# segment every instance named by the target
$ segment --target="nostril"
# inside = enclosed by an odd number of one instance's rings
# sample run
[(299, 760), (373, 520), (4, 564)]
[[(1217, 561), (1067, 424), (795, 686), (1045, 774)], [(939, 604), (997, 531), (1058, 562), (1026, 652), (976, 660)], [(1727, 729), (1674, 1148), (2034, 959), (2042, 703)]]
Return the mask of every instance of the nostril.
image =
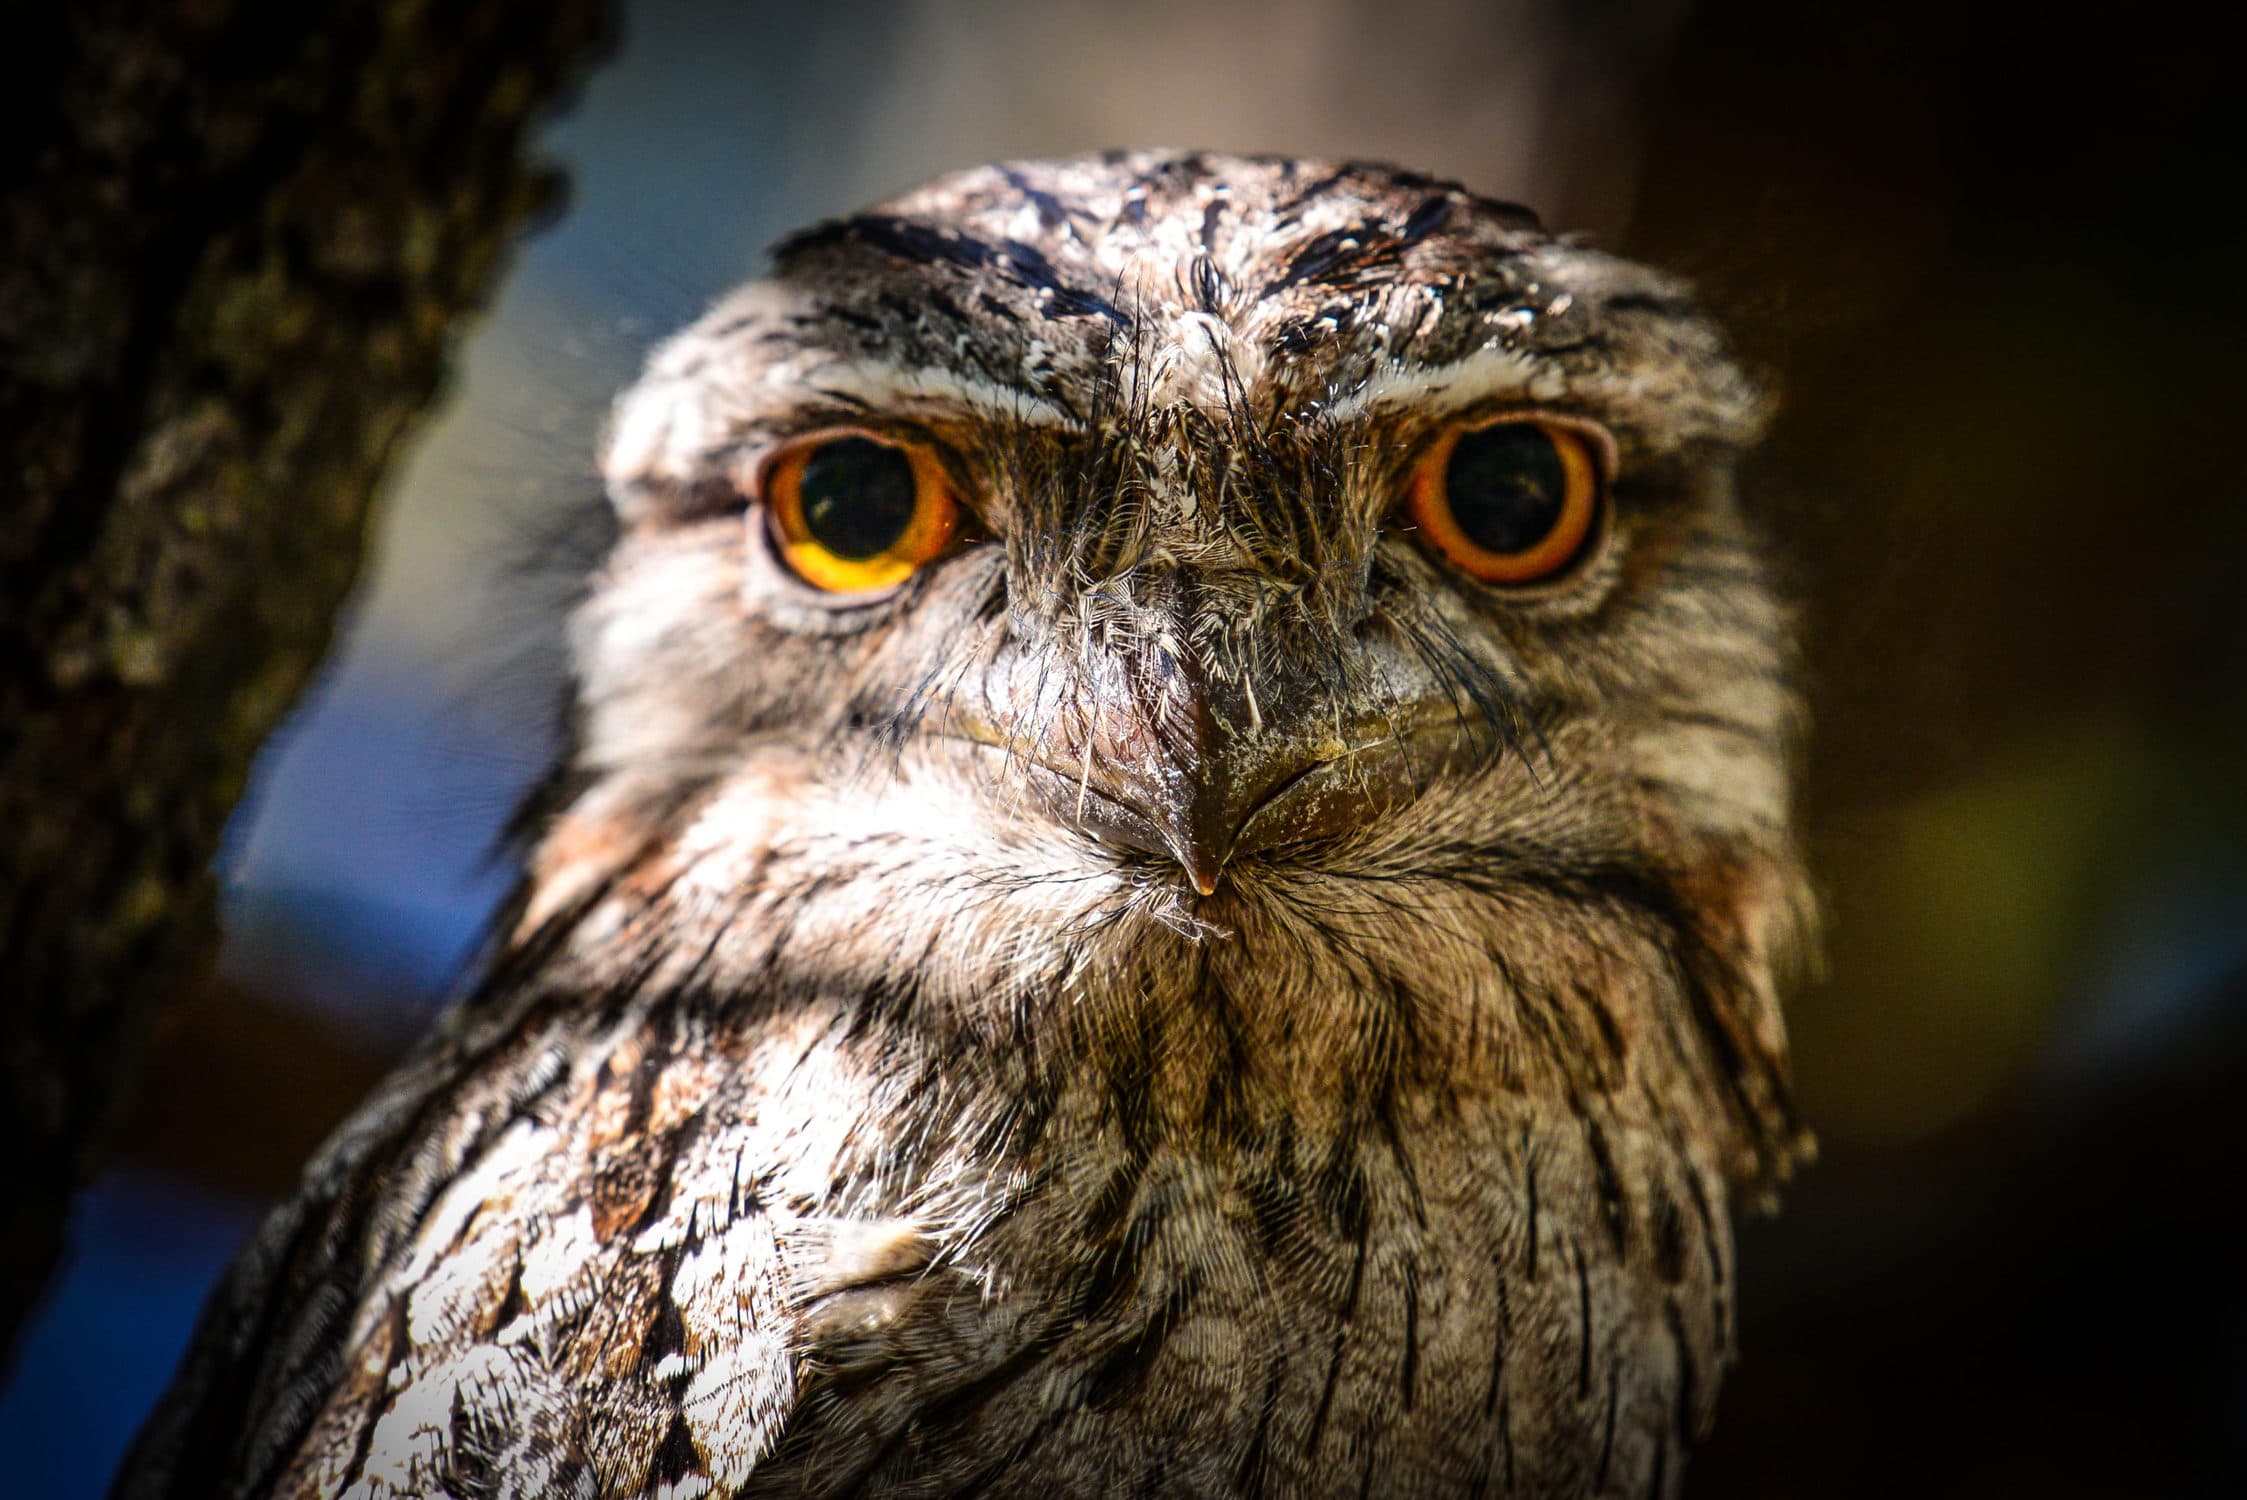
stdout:
[(1311, 777), (1327, 767), (1339, 754), (1322, 756), (1288, 772), (1275, 783), (1250, 808), (1248, 816), (1252, 818), (1265, 807), (1283, 799)]

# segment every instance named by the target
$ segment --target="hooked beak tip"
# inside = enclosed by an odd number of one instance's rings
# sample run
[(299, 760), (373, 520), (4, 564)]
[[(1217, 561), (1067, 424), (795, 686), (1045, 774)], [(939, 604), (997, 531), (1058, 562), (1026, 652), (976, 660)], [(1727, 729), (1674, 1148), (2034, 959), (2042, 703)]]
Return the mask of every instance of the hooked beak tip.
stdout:
[(1194, 888), (1201, 896), (1207, 897), (1214, 893), (1222, 877), (1224, 864), (1209, 846), (1197, 840), (1188, 839), (1174, 842), (1172, 853)]

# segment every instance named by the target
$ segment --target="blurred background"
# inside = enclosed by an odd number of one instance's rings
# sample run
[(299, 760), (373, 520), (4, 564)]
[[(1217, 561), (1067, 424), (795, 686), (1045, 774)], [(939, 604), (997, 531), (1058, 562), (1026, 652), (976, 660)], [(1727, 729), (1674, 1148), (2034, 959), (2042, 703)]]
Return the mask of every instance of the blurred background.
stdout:
[(263, 1206), (450, 991), (511, 875), (495, 841), (516, 797), (552, 750), (570, 584), (601, 543), (590, 461), (607, 401), (654, 340), (751, 273), (780, 232), (972, 162), (1144, 143), (1389, 158), (1538, 206), (1549, 223), (1693, 275), (1785, 397), (1783, 420), (1747, 482), (1807, 608), (1817, 723), (1808, 808), (1831, 923), (1825, 974), (1791, 1008), (1802, 1101), (1824, 1150), (1774, 1216), (1743, 1225), (1742, 1358), (1690, 1490), (1718, 1496), (2206, 1496), (2247, 1494), (2247, 1260), (2230, 1225), (2247, 1174), (2247, 894), (2247, 501), (2225, 434), (2239, 424), (2242, 224), (2226, 50), (2149, 10), (2075, 25), (2025, 5), (1800, 6), (1773, 0), (1385, 0), (1066, 6), (1032, 0), (831, 0), (817, 7), (629, 0), (622, 47), (547, 137), (575, 184), (570, 210), (525, 246), (489, 317), (464, 334), (451, 391), (392, 480), (376, 558), (321, 684), (269, 749), (222, 858), (230, 939), (217, 979), (169, 1019), (118, 1164), (81, 1205), (72, 1258), (0, 1392), (0, 1445), (38, 1496), (95, 1496), (179, 1353), (203, 1291)]

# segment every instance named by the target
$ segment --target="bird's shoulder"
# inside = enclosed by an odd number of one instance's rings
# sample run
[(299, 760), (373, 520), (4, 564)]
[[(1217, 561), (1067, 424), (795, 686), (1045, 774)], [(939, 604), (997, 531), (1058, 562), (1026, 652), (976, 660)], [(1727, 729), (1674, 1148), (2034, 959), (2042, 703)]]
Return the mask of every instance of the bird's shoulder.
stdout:
[(651, 1491), (692, 1471), (740, 1483), (787, 1431), (811, 1360), (844, 1366), (943, 1277), (926, 1219), (867, 1201), (847, 1217), (833, 1211), (836, 1180), (877, 1181), (868, 1156), (881, 1143), (852, 1123), (876, 1119), (892, 1077), (853, 1065), (851, 1041), (833, 1015), (742, 1015), (675, 997), (602, 1005), (527, 991), (479, 996), (399, 1069), (319, 1154), (295, 1197), (272, 1212), (214, 1291), (184, 1366), (118, 1481), (119, 1497), (198, 1494), (559, 1494)]

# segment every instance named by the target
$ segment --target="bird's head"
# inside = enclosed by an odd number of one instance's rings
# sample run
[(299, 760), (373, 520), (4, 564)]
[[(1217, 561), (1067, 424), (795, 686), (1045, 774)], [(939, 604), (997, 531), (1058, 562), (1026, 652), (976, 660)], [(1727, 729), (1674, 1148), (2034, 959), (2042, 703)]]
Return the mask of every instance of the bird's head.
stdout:
[(1783, 1087), (1769, 981), (1804, 903), (1793, 850), (1790, 627), (1733, 498), (1733, 463), (1759, 433), (1765, 405), (1689, 292), (1673, 279), (1544, 233), (1527, 211), (1392, 168), (1206, 155), (1123, 154), (970, 171), (784, 241), (774, 268), (661, 348), (619, 406), (604, 462), (623, 536), (577, 626), (581, 798), (548, 842), (542, 879), (565, 894), (660, 845), (663, 889), (794, 932), (791, 955), (822, 933), (826, 980), (848, 985), (909, 959), (930, 989), (1007, 995), (1160, 986), (1165, 963), (1277, 986), (1413, 985), (1467, 1008), (1483, 990), (1571, 983), (1532, 955), (1577, 927), (1649, 934), (1649, 951), (1720, 953), (1754, 993), (1721, 1025), (1761, 1107)]

